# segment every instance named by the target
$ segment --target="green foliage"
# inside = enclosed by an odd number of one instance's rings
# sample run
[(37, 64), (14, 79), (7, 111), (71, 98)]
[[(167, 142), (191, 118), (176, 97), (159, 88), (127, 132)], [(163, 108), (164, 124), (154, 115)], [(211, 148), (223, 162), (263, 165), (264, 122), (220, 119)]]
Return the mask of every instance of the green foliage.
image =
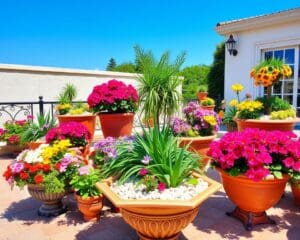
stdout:
[(142, 111), (147, 119), (153, 116), (157, 124), (159, 124), (159, 117), (162, 116), (165, 124), (166, 119), (175, 113), (178, 109), (181, 95), (178, 89), (182, 82), (182, 81), (179, 77), (180, 68), (184, 62), (186, 54), (183, 52), (177, 57), (173, 63), (170, 63), (170, 53), (167, 51), (163, 53), (159, 60), (156, 60), (152, 52), (146, 52), (138, 46), (135, 46), (136, 59), (140, 62), (143, 70), (143, 75), (138, 76), (140, 100), (144, 102), (142, 106)]
[(47, 115), (39, 114), (37, 116), (37, 121), (35, 121), (31, 122), (28, 128), (28, 129), (21, 133), (21, 136), (20, 141), (22, 145), (28, 142), (32, 142), (36, 141), (41, 138), (45, 136), (49, 130), (55, 127), (55, 122), (56, 122), (55, 118), (52, 117), (50, 113), (45, 114)]
[(110, 58), (109, 61), (109, 62), (106, 68), (107, 71), (113, 71), (113, 69), (117, 66), (116, 62), (114, 58)]
[(236, 122), (232, 119), (236, 116), (237, 110), (235, 106), (228, 106), (230, 107), (226, 108), (226, 111), (225, 111), (223, 120), (222, 120), (224, 124), (227, 123), (227, 124), (234, 123)]
[(79, 195), (83, 198), (87, 198), (93, 196), (99, 196), (100, 194), (99, 190), (98, 190), (95, 185), (99, 180), (100, 182), (100, 174), (99, 170), (91, 169), (90, 169), (88, 173), (89, 174), (84, 174), (82, 175), (78, 174), (73, 177), (70, 183), (72, 187), (76, 190), (78, 195)]
[[(155, 127), (149, 130), (143, 129), (142, 135), (135, 135), (135, 139), (132, 144), (131, 150), (129, 151), (128, 144), (118, 145), (118, 154), (116, 158), (105, 163), (102, 169), (105, 177), (114, 175), (119, 177), (120, 184), (132, 177), (141, 177), (139, 174), (140, 170), (144, 168), (149, 172), (149, 175), (154, 176), (161, 182), (165, 183), (167, 187), (176, 187), (191, 175), (192, 171), (198, 169), (198, 158), (193, 155), (185, 148), (179, 148), (178, 145), (177, 140), (173, 135), (169, 128), (163, 128), (161, 131), (156, 124)], [(149, 164), (144, 164), (142, 161), (145, 156), (150, 157)]]
[(76, 98), (77, 94), (77, 89), (74, 84), (68, 83), (63, 87), (63, 88), (59, 94), (58, 99), (59, 104), (61, 104), (72, 103), (75, 98)]
[(208, 88), (209, 96), (217, 100), (219, 96), (222, 100), (224, 97), (224, 76), (225, 56), (225, 46), (224, 42), (220, 44), (219, 44), (216, 49), (214, 55), (214, 60), (209, 72), (207, 76)]
[(193, 66), (185, 67), (180, 73), (180, 75), (184, 77), (184, 79), (182, 87), (183, 98), (187, 100), (188, 99), (196, 99), (197, 97), (197, 92), (199, 92), (201, 88), (202, 89), (207, 92), (207, 76), (209, 72), (210, 67), (205, 65), (195, 65)]
[(65, 191), (65, 186), (64, 181), (61, 181), (58, 175), (60, 174), (56, 171), (54, 171), (44, 176), (44, 180), (43, 184), (45, 187), (45, 191), (47, 194), (52, 193), (60, 193)]
[(134, 64), (130, 62), (127, 62), (120, 64), (116, 66), (112, 69), (112, 71), (121, 72), (135, 73), (136, 72), (136, 68), (135, 64)]
[(215, 105), (215, 103), (214, 99), (207, 97), (205, 98), (202, 100), (201, 100), (200, 104), (203, 106), (210, 106)]

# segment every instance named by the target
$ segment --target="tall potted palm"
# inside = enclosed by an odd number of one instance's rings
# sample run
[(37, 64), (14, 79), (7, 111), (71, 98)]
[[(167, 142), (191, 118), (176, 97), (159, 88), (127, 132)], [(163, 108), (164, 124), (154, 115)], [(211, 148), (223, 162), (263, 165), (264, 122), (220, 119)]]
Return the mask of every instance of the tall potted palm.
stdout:
[(139, 85), (138, 91), (142, 102), (141, 106), (141, 110), (145, 117), (145, 119), (149, 119), (153, 117), (155, 122), (159, 125), (160, 123), (160, 117), (162, 117), (164, 124), (178, 109), (181, 94), (179, 90), (182, 82), (182, 80), (179, 76), (180, 68), (184, 62), (186, 54), (184, 52), (177, 56), (174, 62), (170, 64), (170, 53), (167, 51), (163, 53), (159, 60), (156, 59), (151, 51), (146, 52), (138, 46), (135, 46), (135, 50), (136, 58), (141, 65), (142, 69), (142, 75), (139, 75), (138, 79)]

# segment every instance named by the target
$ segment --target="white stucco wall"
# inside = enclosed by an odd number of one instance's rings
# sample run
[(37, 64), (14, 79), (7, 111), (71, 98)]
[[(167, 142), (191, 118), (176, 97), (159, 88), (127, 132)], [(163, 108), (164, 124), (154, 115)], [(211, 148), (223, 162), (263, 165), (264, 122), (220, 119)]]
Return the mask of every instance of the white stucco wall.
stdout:
[[(300, 45), (300, 18), (298, 21), (286, 24), (277, 24), (273, 26), (262, 28), (255, 30), (247, 30), (245, 27), (244, 31), (236, 33), (232, 33), (234, 38), (237, 42), (237, 48), (238, 52), (237, 56), (230, 55), (226, 49), (225, 62), (225, 85), (224, 94), (227, 102), (236, 96), (231, 89), (231, 85), (235, 83), (239, 83), (243, 84), (245, 88), (242, 94), (242, 98), (245, 93), (251, 93), (254, 98), (263, 92), (253, 85), (253, 81), (249, 75), (251, 68), (259, 62), (261, 58), (261, 49), (280, 47), (295, 46)], [(225, 37), (225, 41), (229, 38), (228, 37)]]

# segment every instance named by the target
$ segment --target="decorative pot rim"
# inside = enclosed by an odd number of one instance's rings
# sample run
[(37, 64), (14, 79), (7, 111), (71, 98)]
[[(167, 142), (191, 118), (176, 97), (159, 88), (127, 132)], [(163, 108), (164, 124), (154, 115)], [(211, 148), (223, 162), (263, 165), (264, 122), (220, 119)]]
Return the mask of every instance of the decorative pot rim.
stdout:
[(278, 119), (274, 120), (270, 119), (246, 119), (234, 118), (234, 121), (239, 122), (243, 122), (260, 123), (272, 123), (276, 124), (287, 123), (293, 123), (300, 122), (300, 118), (296, 117), (297, 118), (289, 119), (280, 120)]
[(187, 141), (202, 140), (211, 140), (217, 138), (217, 134), (213, 134), (215, 135), (205, 136), (189, 137), (178, 137), (179, 140)]
[(275, 182), (282, 181), (283, 181), (287, 182), (290, 178), (291, 177), (287, 174), (282, 174), (283, 178), (281, 179), (275, 178), (274, 176), (274, 179), (264, 179), (257, 182), (250, 179), (243, 175), (233, 176), (230, 175), (222, 169), (217, 167), (215, 167), (216, 170), (224, 176), (228, 178), (234, 178), (238, 180), (239, 181), (243, 182), (247, 182), (263, 184), (271, 184)]
[(68, 118), (72, 117), (81, 118), (87, 118), (85, 117), (92, 118), (96, 118), (97, 115), (93, 114), (94, 113), (90, 113), (88, 114), (80, 114), (70, 115), (72, 114), (57, 115), (56, 116), (60, 118)]
[(133, 115), (136, 113), (134, 112), (129, 112), (121, 113), (107, 112), (100, 112), (96, 114), (101, 115), (117, 115), (115, 116), (120, 115)]
[(180, 207), (181, 210), (188, 210), (193, 209), (199, 205), (211, 195), (217, 191), (221, 188), (221, 184), (205, 176), (195, 172), (193, 174), (194, 177), (200, 178), (208, 183), (208, 188), (198, 194), (191, 199), (187, 200), (164, 200), (156, 199), (152, 200), (132, 199), (122, 199), (114, 192), (110, 189), (109, 184), (110, 180), (108, 180), (96, 183), (96, 187), (116, 206), (122, 208), (128, 208), (132, 207), (139, 208), (147, 208), (151, 207), (160, 208), (173, 208)]

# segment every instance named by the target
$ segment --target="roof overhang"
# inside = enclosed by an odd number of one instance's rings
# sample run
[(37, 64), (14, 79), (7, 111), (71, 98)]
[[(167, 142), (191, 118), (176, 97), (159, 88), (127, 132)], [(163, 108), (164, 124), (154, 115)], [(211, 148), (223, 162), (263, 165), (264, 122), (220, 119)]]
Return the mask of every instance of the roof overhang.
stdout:
[(273, 25), (284, 24), (294, 22), (300, 22), (300, 8), (296, 8), (294, 9), (288, 10), (275, 13), (253, 17), (242, 19), (225, 22), (218, 23), (215, 29), (221, 35), (226, 35), (234, 33), (263, 28), (273, 26)]

